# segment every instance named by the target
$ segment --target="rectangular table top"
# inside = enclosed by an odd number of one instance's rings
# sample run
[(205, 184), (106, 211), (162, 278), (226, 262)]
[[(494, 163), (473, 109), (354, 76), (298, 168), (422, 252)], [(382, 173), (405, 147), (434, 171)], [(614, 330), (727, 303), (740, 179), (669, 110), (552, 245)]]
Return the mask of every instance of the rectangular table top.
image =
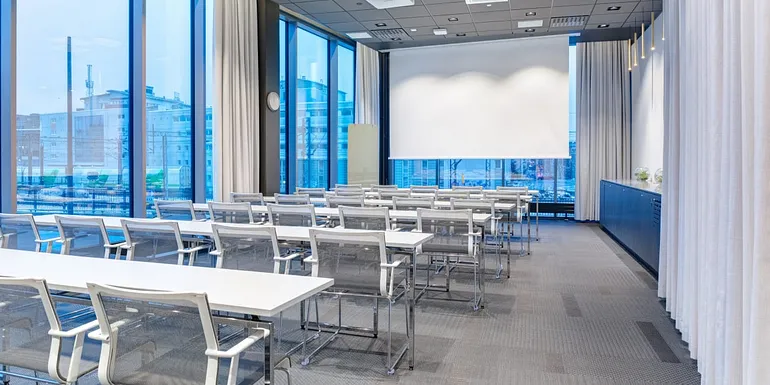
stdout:
[(88, 293), (86, 283), (104, 284), (143, 290), (206, 293), (212, 310), (272, 317), (333, 285), (333, 279), (201, 267), (185, 266), (146, 262), (82, 257), (5, 249), (0, 249), (0, 274), (4, 276), (45, 279), (50, 289), (81, 293)]

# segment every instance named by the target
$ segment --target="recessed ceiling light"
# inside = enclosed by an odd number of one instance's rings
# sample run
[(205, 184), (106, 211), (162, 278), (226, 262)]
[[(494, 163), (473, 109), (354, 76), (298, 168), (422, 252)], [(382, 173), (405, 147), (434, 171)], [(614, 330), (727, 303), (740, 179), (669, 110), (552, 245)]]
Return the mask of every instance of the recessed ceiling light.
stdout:
[(524, 15), (528, 17), (535, 16), (537, 15), (537, 12), (531, 11), (529, 12), (528, 12)]
[(353, 39), (368, 39), (373, 37), (367, 32), (353, 32), (351, 33), (347, 33), (348, 36)]
[(436, 28), (438, 29), (433, 29), (433, 31), (434, 35), (441, 36), (445, 35), (447, 34), (447, 30), (443, 28)]
[(466, 35), (466, 33), (457, 33), (456, 36), (461, 37), (467, 36)]
[(598, 25), (598, 28), (607, 28), (611, 25), (607, 24), (602, 24)]
[(416, 32), (419, 31), (415, 28), (411, 28), (410, 31), (412, 32)]
[(606, 9), (609, 11), (617, 11), (621, 9), (621, 6), (611, 6)]
[(388, 24), (384, 23), (376, 23), (375, 26), (380, 27), (384, 27)]
[(525, 29), (525, 32), (530, 33), (536, 32), (535, 31), (535, 29), (533, 28), (528, 28), (530, 29)]
[(450, 17), (449, 16), (448, 21), (453, 22), (455, 22), (459, 20), (457, 17)]
[(540, 19), (542, 20), (532, 20), (518, 21), (517, 26), (517, 28), (521, 29), (524, 28), (536, 28), (543, 27), (544, 23), (544, 20)]

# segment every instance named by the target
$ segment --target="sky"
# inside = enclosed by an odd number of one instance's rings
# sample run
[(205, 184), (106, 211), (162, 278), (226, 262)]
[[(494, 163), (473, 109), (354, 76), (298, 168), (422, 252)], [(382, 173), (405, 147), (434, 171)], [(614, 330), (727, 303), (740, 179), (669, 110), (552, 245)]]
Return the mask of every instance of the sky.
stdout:
[[(72, 36), (73, 94), (74, 108), (83, 108), (81, 98), (86, 96), (87, 65), (91, 63), (95, 95), (110, 90), (127, 90), (129, 81), (128, 72), (128, 0), (24, 0), (17, 3), (17, 114), (66, 112), (67, 81), (66, 42), (68, 36)], [(156, 96), (173, 98), (176, 92), (186, 102), (190, 102), (190, 3), (186, 0), (147, 0), (146, 43), (147, 86), (153, 86)], [(326, 40), (302, 30), (298, 42), (298, 75), (328, 83), (326, 72)], [(340, 65), (340, 71), (348, 70), (352, 75), (340, 77), (340, 90), (352, 94), (354, 87), (352, 51), (349, 51), (349, 65)], [(212, 52), (213, 1), (206, 1), (207, 30), (206, 53)], [(206, 101), (210, 106), (212, 59), (210, 53), (206, 59), (207, 82)]]

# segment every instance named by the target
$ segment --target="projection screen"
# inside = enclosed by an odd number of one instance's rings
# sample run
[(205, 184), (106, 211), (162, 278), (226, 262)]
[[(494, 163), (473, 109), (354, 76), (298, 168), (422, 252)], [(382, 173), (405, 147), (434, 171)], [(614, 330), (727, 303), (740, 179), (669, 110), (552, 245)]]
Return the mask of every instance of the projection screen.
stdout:
[(555, 36), (404, 49), (390, 51), (390, 159), (569, 158), (569, 36)]

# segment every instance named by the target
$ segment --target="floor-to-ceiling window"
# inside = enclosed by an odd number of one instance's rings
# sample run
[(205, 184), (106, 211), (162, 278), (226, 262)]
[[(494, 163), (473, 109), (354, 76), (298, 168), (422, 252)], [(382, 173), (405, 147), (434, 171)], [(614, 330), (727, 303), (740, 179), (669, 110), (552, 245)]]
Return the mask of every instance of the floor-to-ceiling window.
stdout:
[(438, 185), (446, 188), (456, 185), (470, 185), (493, 189), (499, 186), (527, 186), (531, 189), (540, 190), (540, 203), (574, 203), (575, 195), (575, 155), (576, 99), (575, 95), (576, 81), (576, 50), (574, 44), (569, 47), (570, 75), (569, 140), (570, 158), (564, 159), (457, 159), (435, 160), (398, 160), (391, 163), (391, 182), (402, 187), (413, 185)]
[(337, 94), (337, 121), (338, 125), (337, 146), (337, 179), (336, 183), (346, 184), (348, 180), (347, 166), (348, 164), (348, 126), (354, 123), (355, 117), (354, 111), (355, 83), (355, 55), (353, 50), (340, 44), (337, 50), (337, 67), (338, 71), (337, 80), (338, 89)]
[(205, 17), (204, 40), (205, 48), (204, 52), (205, 80), (205, 156), (205, 179), (206, 199), (209, 200), (213, 199), (213, 191), (214, 187), (213, 176), (213, 127), (212, 122), (213, 100), (213, 66), (214, 56), (213, 54), (214, 0), (206, 0), (205, 7)]
[(328, 41), (322, 37), (302, 28), (297, 28), (297, 50), (296, 61), (297, 73), (295, 93), (296, 128), (295, 133), (296, 177), (295, 182), (297, 187), (328, 187), (328, 146), (329, 142), (328, 109), (329, 90), (328, 85)]
[(190, 2), (175, 0), (146, 0), (146, 146), (147, 166), (146, 179), (148, 216), (155, 215), (151, 203), (156, 199), (173, 200), (192, 199), (192, 165), (193, 161), (191, 111), (191, 9)]
[(16, 27), (17, 35), (16, 130), (17, 211), (23, 213), (48, 213), (130, 215), (129, 153), (128, 144), (130, 121), (128, 110), (129, 92), (129, 37), (129, 0), (23, 0), (17, 2)]
[(287, 53), (286, 40), (286, 33), (287, 23), (283, 20), (279, 20), (279, 58), (280, 100), (280, 137), (279, 141), (280, 177), (280, 191), (287, 194), (287, 139), (286, 135), (287, 131), (287, 110), (286, 105), (287, 101), (286, 72), (286, 68), (287, 62), (286, 57)]

